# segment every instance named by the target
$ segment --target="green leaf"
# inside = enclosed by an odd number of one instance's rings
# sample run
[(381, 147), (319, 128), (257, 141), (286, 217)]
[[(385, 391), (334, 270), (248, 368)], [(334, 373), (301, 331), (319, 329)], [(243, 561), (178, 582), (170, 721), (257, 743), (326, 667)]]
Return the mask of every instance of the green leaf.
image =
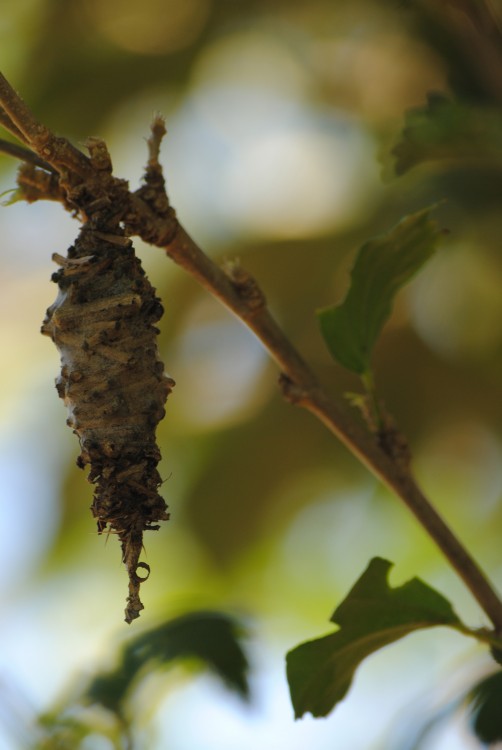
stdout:
[(325, 716), (346, 696), (357, 668), (364, 659), (376, 651), (416, 630), (443, 625), (448, 625), (465, 633), (466, 629), (454, 612), (451, 605), (443, 596), (420, 580), (415, 578), (399, 587), (390, 588), (387, 579), (392, 563), (380, 558), (373, 558), (366, 570), (334, 613), (330, 621), (340, 626), (339, 630), (327, 636), (301, 644), (287, 654), (287, 676), (296, 719), (309, 712), (315, 717)]
[(35, 746), (36, 750), (47, 750), (53, 748), (56, 750), (68, 748), (76, 748), (81, 747), (81, 743), (83, 739), (93, 732), (92, 727), (87, 726), (76, 718), (72, 717), (62, 717), (57, 715), (45, 714), (38, 718), (38, 727), (43, 736)]
[(395, 161), (395, 171), (397, 175), (402, 175), (418, 164), (429, 161), (446, 160), (453, 163), (489, 164), (502, 166), (502, 116), (499, 109), (482, 108), (453, 101), (439, 93), (429, 93), (426, 106), (410, 110), (405, 117), (405, 125), (399, 140), (392, 150)]
[(239, 640), (240, 629), (236, 622), (227, 616), (217, 612), (193, 612), (169, 621), (154, 629), (149, 630), (131, 640), (123, 649), (119, 665), (114, 671), (98, 675), (92, 681), (86, 691), (85, 702), (98, 703), (120, 715), (126, 698), (144, 673), (144, 669), (147, 665), (149, 671), (168, 666), (181, 659), (195, 659), (216, 673), (230, 689), (235, 691), (244, 698), (248, 697), (249, 691), (247, 679), (248, 662)]
[(470, 718), (472, 729), (481, 742), (491, 745), (496, 742), (502, 741), (502, 671), (499, 671), (480, 682), (473, 689), (468, 698), (471, 714)]
[(12, 188), (4, 191), (0, 193), (0, 199), (7, 195), (11, 196), (5, 200), (0, 201), (0, 205), (7, 207), (23, 200), (24, 200), (21, 189), (19, 188)]
[(364, 244), (359, 251), (351, 275), (351, 284), (346, 297), (342, 304), (317, 311), (322, 334), (330, 352), (335, 360), (356, 373), (363, 374), (369, 371), (372, 349), (383, 326), (390, 314), (394, 297), (400, 288), (409, 281), (420, 268), (433, 254), (439, 235), (439, 228), (430, 218), (432, 207), (406, 217), (387, 233)]

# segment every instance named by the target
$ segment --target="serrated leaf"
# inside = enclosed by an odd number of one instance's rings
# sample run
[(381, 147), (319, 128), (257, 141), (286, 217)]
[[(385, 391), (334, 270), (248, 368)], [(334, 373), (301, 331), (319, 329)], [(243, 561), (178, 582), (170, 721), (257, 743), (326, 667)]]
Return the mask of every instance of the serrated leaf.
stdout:
[(480, 108), (453, 101), (441, 94), (429, 93), (426, 106), (410, 110), (405, 116), (405, 125), (398, 142), (391, 151), (395, 159), (395, 171), (397, 175), (402, 175), (418, 164), (429, 161), (445, 160), (462, 163), (485, 163), (492, 166), (497, 163), (502, 167), (502, 115), (498, 109)]
[(390, 587), (387, 580), (392, 563), (381, 558), (374, 558), (344, 600), (334, 612), (330, 620), (341, 627), (334, 633), (299, 645), (286, 655), (287, 676), (296, 719), (309, 712), (315, 717), (326, 716), (345, 696), (349, 689), (356, 670), (363, 660), (376, 651), (416, 630), (442, 625), (446, 625), (465, 632), (466, 628), (458, 618), (449, 602), (439, 593), (417, 578), (395, 588)]
[(124, 701), (142, 674), (144, 667), (148, 665), (149, 670), (169, 666), (179, 660), (188, 658), (197, 660), (204, 666), (215, 672), (225, 683), (228, 687), (244, 697), (248, 697), (249, 689), (247, 680), (248, 662), (239, 640), (240, 628), (234, 620), (223, 614), (216, 612), (193, 612), (169, 621), (134, 638), (123, 649), (119, 664), (114, 671), (96, 676), (92, 681), (86, 691), (85, 702), (98, 703), (121, 715)]
[(333, 358), (349, 369), (359, 374), (363, 374), (369, 371), (372, 350), (383, 326), (390, 314), (395, 295), (433, 254), (439, 235), (437, 224), (430, 219), (431, 207), (404, 218), (387, 233), (364, 244), (357, 255), (351, 274), (351, 286), (342, 304), (317, 311), (322, 335)]
[(470, 721), (473, 731), (480, 740), (490, 746), (496, 742), (502, 741), (502, 670), (485, 679), (475, 686), (468, 698), (470, 705)]

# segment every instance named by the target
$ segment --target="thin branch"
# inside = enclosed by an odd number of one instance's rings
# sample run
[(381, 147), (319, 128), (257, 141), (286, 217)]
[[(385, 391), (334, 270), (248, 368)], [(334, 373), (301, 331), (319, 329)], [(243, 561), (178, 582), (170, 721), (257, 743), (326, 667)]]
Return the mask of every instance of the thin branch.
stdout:
[[(444, 554), (493, 624), (498, 635), (502, 635), (502, 603), (495, 589), (481, 568), (420, 489), (410, 471), (392, 460), (381, 450), (376, 451), (373, 443), (368, 444), (366, 432), (362, 435), (353, 429), (356, 426), (345, 420), (341, 421), (339, 408), (320, 391), (306, 394), (301, 405), (320, 419), (330, 431), (337, 435), (368, 469), (402, 499), (406, 505)], [(344, 431), (349, 427), (349, 435)]]
[(6, 130), (16, 137), (19, 140), (24, 143), (28, 143), (27, 139), (21, 131), (14, 124), (11, 119), (4, 110), (0, 106), (0, 125)]
[(226, 272), (205, 255), (180, 225), (175, 239), (165, 248), (166, 254), (187, 271), (205, 288), (218, 298), (243, 321), (261, 340), (282, 371), (302, 387), (313, 388), (317, 386), (317, 380), (311, 370), (291, 344), (268, 310), (265, 298), (254, 279), (238, 266)]
[[(256, 281), (237, 264), (228, 264), (224, 270), (209, 259), (179, 224), (165, 192), (164, 180), (158, 158), (160, 141), (164, 132), (163, 122), (156, 118), (149, 143), (149, 157), (144, 186), (134, 193), (129, 193), (124, 181), (112, 178), (108, 169), (100, 169), (95, 157), (91, 161), (64, 139), (58, 139), (46, 128), (39, 124), (23, 102), (0, 74), (0, 102), (9, 117), (29, 141), (29, 145), (59, 171), (62, 164), (68, 169), (70, 178), (81, 177), (83, 189), (72, 197), (76, 208), (95, 211), (104, 205), (112, 206), (114, 224), (121, 218), (127, 233), (139, 235), (147, 242), (164, 248), (167, 255), (194, 277), (199, 283), (222, 302), (256, 334), (280, 368), (283, 391), (287, 399), (311, 412), (376, 476), (400, 497), (444, 554), (493, 624), (498, 635), (502, 634), (502, 603), (491, 583), (476, 562), (420, 490), (409, 470), (408, 463), (385, 451), (372, 434), (324, 393), (316, 377), (269, 312), (264, 295)], [(52, 190), (37, 183), (39, 197), (54, 197)], [(64, 189), (59, 199), (65, 204)]]
[(45, 126), (38, 122), (22, 99), (0, 72), (0, 96), (3, 109), (14, 125), (20, 130), (24, 137), (26, 143), (34, 144), (38, 142), (47, 141), (50, 139), (50, 132)]
[(2, 139), (0, 139), (0, 152), (4, 153), (18, 159), (31, 164), (54, 174), (56, 174), (56, 170), (53, 167), (30, 150), (24, 147)]
[(502, 635), (502, 603), (494, 588), (477, 563), (421, 491), (407, 468), (391, 458), (381, 449), (372, 435), (325, 394), (312, 371), (275, 321), (266, 306), (265, 299), (254, 279), (241, 269), (237, 272), (233, 269), (230, 276), (209, 259), (180, 225), (177, 235), (165, 249), (166, 254), (182, 267), (245, 323), (261, 341), (281, 369), (284, 394), (288, 400), (310, 411), (378, 478), (401, 498), (443, 553), (493, 624), (497, 633)]
[[(0, 104), (9, 122), (15, 126), (19, 132), (18, 136), (38, 154), (41, 158), (49, 163), (58, 171), (63, 167), (82, 177), (90, 177), (92, 173), (92, 168), (88, 158), (65, 139), (56, 137), (50, 130), (36, 119), (26, 104), (9, 83), (5, 77), (0, 72)], [(6, 123), (4, 116), (2, 124)]]
[[(421, 491), (410, 471), (408, 459), (403, 461), (388, 455), (370, 432), (366, 431), (354, 418), (325, 394), (315, 375), (272, 316), (267, 306), (265, 296), (255, 279), (238, 264), (228, 264), (222, 269), (208, 258), (178, 222), (173, 238), (164, 248), (167, 255), (197, 280), (201, 285), (218, 299), (252, 330), (281, 369), (281, 382), (285, 399), (308, 410), (322, 422), (372, 473), (401, 498), (445, 556), (494, 625), (497, 634), (502, 634), (502, 602), (490, 581), (474, 559)], [(164, 183), (160, 181), (161, 169), (150, 148), (150, 159), (147, 171), (153, 169), (156, 175), (155, 187), (164, 189)], [(173, 232), (173, 214), (168, 217), (169, 232)]]

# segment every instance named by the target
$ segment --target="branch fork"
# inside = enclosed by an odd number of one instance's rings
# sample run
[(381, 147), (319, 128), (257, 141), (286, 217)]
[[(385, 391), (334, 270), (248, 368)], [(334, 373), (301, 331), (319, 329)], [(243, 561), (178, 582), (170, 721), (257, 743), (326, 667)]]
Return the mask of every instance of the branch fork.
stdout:
[(120, 226), (126, 236), (138, 235), (147, 243), (163, 248), (167, 256), (193, 276), (201, 285), (223, 303), (255, 333), (280, 368), (280, 388), (287, 400), (308, 410), (317, 418), (379, 479), (401, 498), (459, 575), (493, 625), (495, 634), (502, 636), (502, 602), (485, 574), (421, 491), (410, 469), (407, 451), (390, 436), (384, 440), (365, 428), (341, 406), (326, 395), (313, 372), (276, 322), (267, 307), (265, 296), (256, 281), (237, 263), (228, 263), (222, 268), (209, 259), (181, 226), (169, 202), (159, 158), (160, 144), (166, 131), (163, 118), (155, 116), (148, 141), (148, 161), (143, 185), (132, 193), (125, 182), (113, 177), (109, 155), (103, 142), (92, 138), (86, 143), (91, 155), (86, 156), (64, 139), (58, 138), (38, 122), (4, 77), (0, 75), (0, 123), (25, 144), (15, 152), (0, 142), (0, 149), (24, 160), (19, 179), (20, 191), (27, 200), (49, 199), (58, 201), (88, 222), (98, 209), (106, 208), (112, 235), (120, 236), (115, 227)]

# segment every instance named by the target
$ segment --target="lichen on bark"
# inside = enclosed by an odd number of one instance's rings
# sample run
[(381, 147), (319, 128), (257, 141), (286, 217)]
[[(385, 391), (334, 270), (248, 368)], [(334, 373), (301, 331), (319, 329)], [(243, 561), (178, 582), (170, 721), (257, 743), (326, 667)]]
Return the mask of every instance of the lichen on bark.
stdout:
[(119, 535), (123, 560), (129, 576), (129, 593), (125, 614), (126, 622), (132, 622), (143, 608), (139, 595), (140, 583), (146, 579), (138, 574), (138, 568), (149, 570), (148, 564), (138, 561), (143, 547), (143, 531), (159, 528), (158, 521), (168, 520), (167, 506), (158, 491), (161, 481), (157, 468), (160, 456), (155, 437), (156, 426), (165, 414), (164, 405), (174, 383), (165, 373), (157, 352), (155, 324), (163, 314), (163, 308), (143, 270), (130, 241), (114, 228), (116, 235), (90, 222), (84, 226), (66, 258), (56, 254), (52, 257), (61, 267), (52, 277), (59, 287), (57, 299), (48, 310), (41, 331), (52, 338), (61, 355), (61, 373), (56, 382), (58, 393), (68, 407), (68, 424), (79, 437), (81, 452), (77, 462), (81, 468), (90, 467), (88, 478), (95, 486), (92, 510), (100, 533), (107, 531)]

